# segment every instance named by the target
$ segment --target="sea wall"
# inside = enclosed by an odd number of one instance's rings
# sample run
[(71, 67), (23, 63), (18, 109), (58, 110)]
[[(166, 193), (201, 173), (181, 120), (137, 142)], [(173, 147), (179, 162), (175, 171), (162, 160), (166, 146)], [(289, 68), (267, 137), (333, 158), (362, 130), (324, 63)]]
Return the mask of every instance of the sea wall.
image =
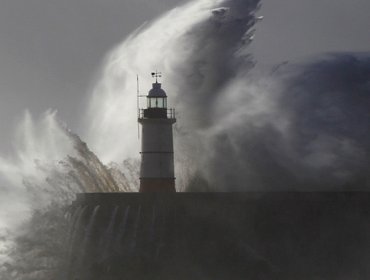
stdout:
[(70, 249), (68, 271), (68, 279), (185, 279), (348, 279), (368, 279), (370, 259), (370, 193), (268, 193), (175, 193), (171, 194), (109, 193), (80, 194), (71, 207), (71, 226), (69, 244)]

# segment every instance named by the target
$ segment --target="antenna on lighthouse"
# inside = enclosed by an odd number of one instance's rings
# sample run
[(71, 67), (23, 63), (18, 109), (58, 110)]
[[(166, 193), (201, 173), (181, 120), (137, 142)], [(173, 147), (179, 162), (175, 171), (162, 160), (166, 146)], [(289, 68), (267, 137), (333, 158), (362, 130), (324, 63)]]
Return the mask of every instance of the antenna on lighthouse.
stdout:
[[(137, 73), (137, 110), (138, 118), (140, 118), (139, 100), (140, 95), (139, 94), (139, 77)], [(138, 133), (138, 139), (140, 139), (140, 131), (139, 122), (137, 123)]]

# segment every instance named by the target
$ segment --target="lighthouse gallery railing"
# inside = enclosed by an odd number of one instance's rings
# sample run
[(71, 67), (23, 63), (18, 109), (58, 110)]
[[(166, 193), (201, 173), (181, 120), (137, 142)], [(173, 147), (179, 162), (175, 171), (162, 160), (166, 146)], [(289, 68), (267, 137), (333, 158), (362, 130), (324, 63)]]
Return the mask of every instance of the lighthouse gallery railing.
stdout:
[[(165, 109), (166, 111), (166, 115), (167, 119), (174, 119), (176, 118), (175, 109), (173, 108), (168, 108), (170, 109)], [(144, 112), (145, 110), (149, 110), (147, 109), (139, 109), (138, 112), (138, 119), (142, 119), (146, 118)], [(162, 107), (161, 110), (163, 110)]]

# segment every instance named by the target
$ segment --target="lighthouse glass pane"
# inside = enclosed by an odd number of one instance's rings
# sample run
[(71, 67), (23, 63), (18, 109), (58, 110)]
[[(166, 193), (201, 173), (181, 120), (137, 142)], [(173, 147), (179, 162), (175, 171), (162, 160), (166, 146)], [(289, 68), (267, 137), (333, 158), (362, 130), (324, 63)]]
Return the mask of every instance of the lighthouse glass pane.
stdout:
[(156, 98), (148, 98), (149, 104), (149, 106), (147, 107), (151, 108), (155, 108), (156, 106), (155, 107), (156, 102)]
[(158, 108), (163, 108), (164, 106), (164, 98), (157, 98), (157, 105), (156, 103), (157, 107)]

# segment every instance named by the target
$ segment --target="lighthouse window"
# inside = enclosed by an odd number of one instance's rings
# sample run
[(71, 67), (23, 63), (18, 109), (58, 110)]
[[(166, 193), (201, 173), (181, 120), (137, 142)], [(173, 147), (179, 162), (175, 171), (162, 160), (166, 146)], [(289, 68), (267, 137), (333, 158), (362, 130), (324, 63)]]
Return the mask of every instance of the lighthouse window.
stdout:
[(148, 107), (152, 108), (156, 108), (156, 98), (151, 98), (149, 99), (150, 101), (150, 106)]
[(159, 108), (163, 108), (164, 107), (164, 103), (163, 98), (157, 98), (157, 103), (156, 104), (157, 106), (155, 107)]
[(148, 104), (147, 104), (149, 108), (166, 108), (167, 104), (167, 102), (166, 98), (148, 98)]

